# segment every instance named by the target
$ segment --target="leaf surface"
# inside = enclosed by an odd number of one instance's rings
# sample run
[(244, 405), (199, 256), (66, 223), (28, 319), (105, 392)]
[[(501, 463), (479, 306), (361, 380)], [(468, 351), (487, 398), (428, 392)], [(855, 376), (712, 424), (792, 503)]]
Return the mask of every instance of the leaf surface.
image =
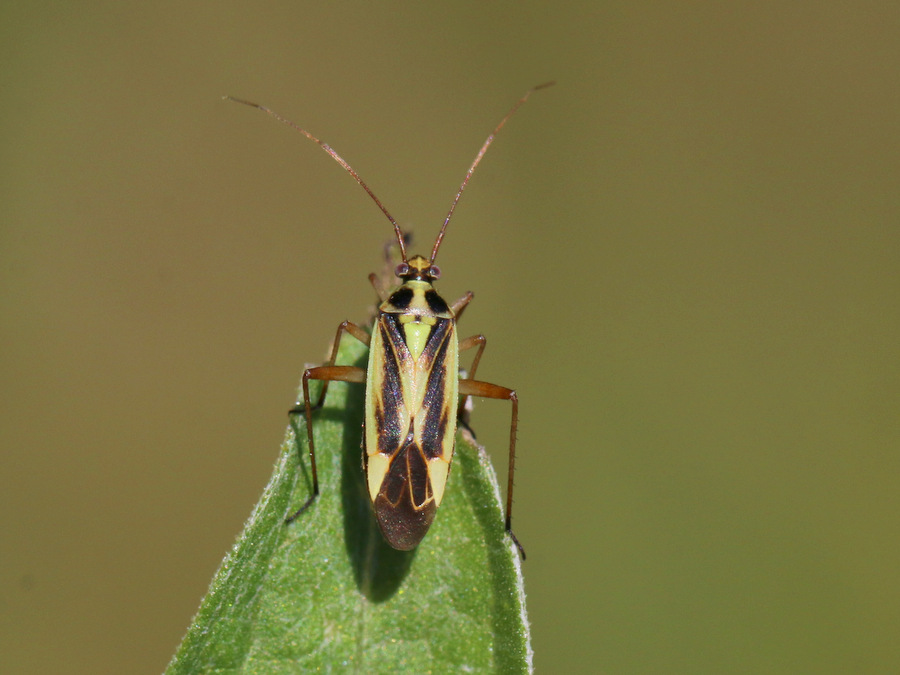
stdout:
[[(407, 553), (389, 548), (378, 530), (368, 499), (361, 464), (361, 428), (364, 398), (362, 385), (331, 383), (325, 408), (313, 412), (320, 494), (311, 507), (289, 526), (282, 521), (310, 495), (311, 484), (304, 418), (298, 415), (291, 423), (272, 476), (238, 540), (219, 568), (190, 628), (167, 670), (167, 674), (353, 672), (358, 673), (531, 672), (531, 651), (519, 557), (504, 529), (497, 477), (484, 451), (459, 432), (448, 487), (432, 527), (418, 548)], [(346, 339), (338, 362), (365, 365), (366, 348)]]

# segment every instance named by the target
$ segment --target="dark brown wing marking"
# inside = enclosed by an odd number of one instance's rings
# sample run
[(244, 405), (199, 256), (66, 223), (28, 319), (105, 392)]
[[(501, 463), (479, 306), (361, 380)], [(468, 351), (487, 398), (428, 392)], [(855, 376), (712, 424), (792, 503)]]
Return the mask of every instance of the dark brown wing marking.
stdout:
[(405, 349), (405, 345), (399, 337), (399, 325), (394, 316), (386, 315), (375, 326), (381, 331), (384, 356), (383, 371), (384, 385), (375, 399), (375, 421), (379, 442), (378, 451), (392, 456), (397, 451), (407, 430), (401, 428), (399, 411), (403, 406), (403, 396), (399, 366), (401, 360), (395, 352), (395, 344)]
[[(438, 352), (434, 355), (433, 365), (429, 375), (423, 402), (426, 414), (420, 436), (425, 456), (430, 459), (443, 456), (444, 452), (443, 444), (447, 433), (451, 408), (456, 401), (447, 401), (446, 380), (448, 375), (444, 356), (449, 346), (449, 341), (447, 337), (449, 322), (443, 322), (442, 327), (443, 338), (440, 344)], [(427, 348), (438, 343), (436, 339), (429, 343)]]
[(428, 479), (428, 472), (425, 458), (420, 449), (414, 442), (407, 442), (394, 458), (373, 504), (375, 514), (380, 527), (385, 537), (393, 547), (402, 550), (410, 550), (416, 547), (424, 536), (433, 520), (436, 510)]

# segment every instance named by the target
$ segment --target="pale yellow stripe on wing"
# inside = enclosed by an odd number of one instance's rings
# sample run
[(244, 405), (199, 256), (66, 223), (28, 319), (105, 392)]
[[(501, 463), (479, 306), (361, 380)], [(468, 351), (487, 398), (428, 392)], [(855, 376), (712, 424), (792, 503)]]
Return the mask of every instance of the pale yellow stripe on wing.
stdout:
[(390, 465), (390, 457), (382, 453), (375, 453), (369, 455), (367, 467), (367, 482), (370, 498), (374, 503)]
[(428, 474), (430, 483), (436, 506), (440, 505), (446, 485), (450, 466), (449, 462), (440, 457), (428, 460)]
[(380, 489), (387, 472), (390, 461), (389, 456), (379, 452), (378, 431), (375, 415), (376, 406), (382, 408), (381, 393), (385, 363), (383, 331), (379, 321), (375, 321), (371, 340), (367, 373), (365, 412), (365, 448), (367, 456), (367, 485), (370, 496), (373, 502)]

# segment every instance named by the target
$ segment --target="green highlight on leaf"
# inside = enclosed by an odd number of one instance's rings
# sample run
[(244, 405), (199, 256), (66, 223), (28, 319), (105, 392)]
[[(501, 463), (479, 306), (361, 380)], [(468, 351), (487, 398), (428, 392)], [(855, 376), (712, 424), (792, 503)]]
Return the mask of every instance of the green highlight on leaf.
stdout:
[[(417, 549), (407, 552), (393, 550), (383, 539), (374, 520), (364, 482), (361, 445), (364, 396), (362, 385), (331, 383), (325, 408), (313, 413), (321, 494), (309, 509), (289, 526), (282, 522), (310, 495), (311, 481), (303, 416), (296, 417), (289, 427), (272, 476), (237, 542), (223, 561), (187, 633), (166, 671), (167, 675), (335, 672), (368, 673), (531, 673), (532, 655), (520, 561), (514, 545), (504, 531), (500, 495), (495, 472), (484, 450), (459, 433), (447, 491), (430, 531)], [(365, 348), (347, 340), (338, 362), (365, 364)]]

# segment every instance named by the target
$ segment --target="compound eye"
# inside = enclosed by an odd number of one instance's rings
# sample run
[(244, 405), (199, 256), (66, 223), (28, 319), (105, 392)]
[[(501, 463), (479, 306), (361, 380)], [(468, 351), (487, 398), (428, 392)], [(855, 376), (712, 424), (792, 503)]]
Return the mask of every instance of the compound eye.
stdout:
[(439, 267), (435, 265), (430, 265), (427, 271), (427, 273), (431, 278), (435, 280), (439, 279), (441, 275), (441, 271)]
[(397, 265), (395, 272), (396, 276), (402, 278), (408, 275), (410, 269), (408, 264), (404, 262)]

